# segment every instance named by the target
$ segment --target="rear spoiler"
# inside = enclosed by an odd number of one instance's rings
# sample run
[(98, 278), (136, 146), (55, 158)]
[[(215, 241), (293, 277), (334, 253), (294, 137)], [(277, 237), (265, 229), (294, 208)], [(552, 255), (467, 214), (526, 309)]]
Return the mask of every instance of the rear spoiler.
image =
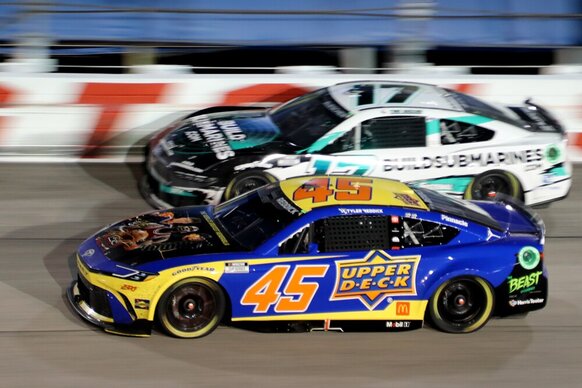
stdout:
[(510, 106), (509, 108), (514, 112), (526, 123), (531, 127), (530, 130), (537, 132), (544, 132), (559, 133), (565, 136), (565, 129), (555, 117), (551, 113), (541, 106), (532, 102), (531, 98), (524, 101), (524, 106)]
[(546, 228), (544, 223), (541, 217), (535, 212), (530, 208), (529, 208), (521, 201), (515, 198), (505, 194), (499, 193), (494, 198), (495, 202), (511, 206), (514, 209), (532, 223), (535, 227), (537, 231), (536, 235), (540, 238), (542, 245), (543, 245), (545, 238)]

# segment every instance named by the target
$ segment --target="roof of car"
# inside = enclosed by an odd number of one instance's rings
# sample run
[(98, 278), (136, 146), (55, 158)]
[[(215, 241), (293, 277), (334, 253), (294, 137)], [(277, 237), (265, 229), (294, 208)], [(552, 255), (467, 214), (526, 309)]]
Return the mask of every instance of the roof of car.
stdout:
[(454, 99), (447, 96), (448, 92), (447, 90), (434, 85), (410, 82), (392, 81), (356, 81), (337, 84), (327, 88), (332, 97), (348, 111), (357, 111), (377, 107), (404, 107), (427, 108), (437, 108), (460, 111), (463, 111), (462, 106)]
[(281, 181), (280, 186), (285, 196), (304, 212), (320, 207), (334, 205), (371, 205), (392, 206), (428, 210), (426, 203), (407, 185), (399, 181), (381, 178), (344, 176), (304, 176)]

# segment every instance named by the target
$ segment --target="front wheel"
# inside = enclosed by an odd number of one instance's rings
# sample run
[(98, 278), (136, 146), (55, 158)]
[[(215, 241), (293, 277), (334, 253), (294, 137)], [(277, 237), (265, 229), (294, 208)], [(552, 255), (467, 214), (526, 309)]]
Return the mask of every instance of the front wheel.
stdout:
[(494, 198), (500, 193), (508, 195), (521, 200), (523, 195), (521, 186), (517, 178), (511, 174), (504, 171), (490, 171), (476, 176), (466, 189), (465, 196), (466, 199), (482, 200)]
[(189, 278), (177, 282), (168, 289), (161, 298), (156, 311), (161, 326), (171, 335), (182, 338), (199, 338), (211, 333), (219, 324), (224, 314), (225, 308), (225, 297), (221, 288), (213, 281), (202, 278)]
[(252, 190), (256, 189), (265, 185), (276, 181), (276, 178), (262, 171), (247, 171), (249, 172), (244, 172), (237, 175), (230, 181), (226, 188), (224, 196), (225, 200), (228, 200)]
[(485, 280), (478, 278), (458, 278), (456, 279), (448, 280), (439, 287), (429, 301), (429, 311), (430, 317), (434, 325), (440, 330), (451, 333), (468, 333), (473, 332), (483, 327), (487, 322), (491, 316), (494, 306), (494, 296), (491, 287)]

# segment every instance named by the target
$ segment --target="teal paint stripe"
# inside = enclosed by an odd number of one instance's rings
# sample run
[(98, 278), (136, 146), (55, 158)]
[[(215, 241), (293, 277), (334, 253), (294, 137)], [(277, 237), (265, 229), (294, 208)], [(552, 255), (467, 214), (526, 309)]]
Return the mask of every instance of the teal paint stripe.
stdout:
[(428, 180), (417, 181), (413, 182), (420, 187), (434, 188), (430, 186), (437, 185), (448, 186), (451, 187), (447, 189), (445, 188), (435, 187), (434, 189), (438, 191), (449, 191), (457, 193), (464, 193), (467, 187), (473, 178), (471, 177), (452, 177), (448, 178), (444, 178)]
[(160, 185), (160, 191), (170, 194), (183, 196), (188, 197), (195, 197), (195, 195), (187, 191), (183, 190), (173, 187), (161, 184)]
[(319, 139), (315, 142), (308, 148), (307, 147), (307, 152), (315, 152), (319, 151), (329, 144), (331, 143), (344, 134), (346, 132), (334, 132)]
[(489, 122), (494, 121), (493, 119), (487, 117), (475, 115), (471, 116), (467, 116), (455, 117), (447, 118), (447, 119), (461, 122), (474, 125), (478, 125)]
[(568, 174), (566, 170), (563, 166), (559, 166), (561, 167), (556, 167), (549, 170), (549, 174), (550, 173), (556, 176), (568, 176)]
[(257, 138), (252, 138), (250, 137), (244, 140), (239, 140), (229, 141), (229, 145), (232, 150), (237, 150), (250, 148), (270, 142), (278, 136), (273, 134), (272, 136)]
[(426, 123), (426, 133), (427, 137), (429, 135), (440, 134), (440, 120), (431, 120)]

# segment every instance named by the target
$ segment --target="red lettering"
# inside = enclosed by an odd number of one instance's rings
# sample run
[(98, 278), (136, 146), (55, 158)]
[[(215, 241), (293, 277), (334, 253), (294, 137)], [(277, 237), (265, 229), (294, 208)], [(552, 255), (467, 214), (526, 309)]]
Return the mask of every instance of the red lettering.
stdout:
[(77, 102), (79, 104), (92, 104), (101, 105), (102, 109), (99, 116), (87, 141), (82, 156), (84, 158), (93, 158), (99, 156), (99, 152), (103, 144), (109, 140), (111, 130), (115, 128), (115, 125), (124, 109), (127, 105), (138, 104), (152, 104), (159, 103), (166, 92), (170, 84), (164, 83), (99, 83), (87, 82), (84, 87)]
[[(2, 85), (0, 85), (0, 106), (4, 107), (4, 105), (11, 104), (14, 102), (15, 98), (18, 94), (15, 90)], [(1, 142), (5, 129), (9, 127), (8, 120), (9, 122), (9, 117), (2, 114), (0, 109), (0, 140)]]
[(250, 86), (244, 87), (233, 90), (226, 93), (222, 102), (222, 105), (235, 105), (253, 103), (277, 103), (284, 102), (312, 91), (310, 89), (290, 84), (257, 84)]

